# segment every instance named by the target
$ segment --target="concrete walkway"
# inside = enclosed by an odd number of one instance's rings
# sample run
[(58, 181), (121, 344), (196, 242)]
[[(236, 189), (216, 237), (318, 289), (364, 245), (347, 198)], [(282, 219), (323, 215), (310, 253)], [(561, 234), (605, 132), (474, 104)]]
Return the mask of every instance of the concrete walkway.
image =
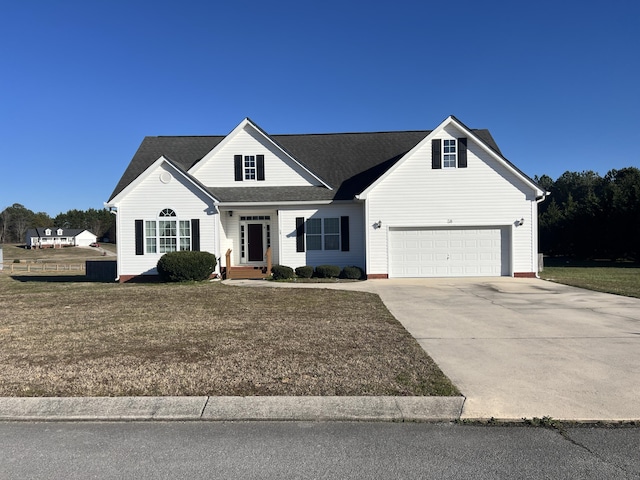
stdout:
[(640, 299), (604, 294), (539, 280), (503, 278), (416, 279), (377, 280), (353, 283), (317, 284), (294, 284), (260, 281), (231, 281), (235, 285), (350, 289), (377, 293), (391, 312), (418, 341), (466, 397), (461, 419), (518, 419), (549, 416), (556, 419), (586, 421), (596, 420), (619, 421), (640, 419)]

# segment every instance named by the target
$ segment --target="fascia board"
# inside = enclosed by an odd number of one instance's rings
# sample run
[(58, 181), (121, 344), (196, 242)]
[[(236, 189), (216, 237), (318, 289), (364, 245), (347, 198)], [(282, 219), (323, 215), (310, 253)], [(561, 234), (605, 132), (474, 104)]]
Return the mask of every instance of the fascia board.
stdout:
[(247, 117), (237, 126), (217, 145), (188, 171), (189, 174), (194, 175), (199, 169), (203, 165), (211, 158), (217, 154), (231, 139), (248, 126), (252, 128), (284, 155), (324, 186), (330, 190), (334, 189), (296, 159), (280, 145), (276, 142), (261, 128)]
[(545, 194), (545, 191), (538, 186), (535, 182), (517, 168), (504, 157), (496, 152), (477, 136), (467, 127), (455, 117), (449, 116), (441, 126), (443, 127), (448, 124), (452, 124), (457, 128), (465, 133), (469, 137), (487, 153), (511, 172), (534, 190), (537, 197)]
[(172, 161), (163, 156), (161, 156), (134, 180), (130, 183), (109, 202), (104, 205), (108, 207), (117, 207), (120, 201), (124, 198), (143, 181), (148, 178), (152, 171), (163, 164), (170, 166), (172, 170), (192, 184), (199, 190), (216, 203), (219, 201), (208, 191), (201, 185), (197, 182), (189, 175), (181, 169), (176, 166)]
[(258, 132), (269, 142), (286, 156), (297, 165), (314, 178), (324, 186), (330, 190), (334, 190), (331, 186), (325, 182), (318, 176), (302, 164), (277, 142), (272, 139), (269, 134), (268, 134), (256, 124), (247, 118), (248, 124), (250, 125)]
[(285, 206), (294, 206), (301, 205), (299, 206), (316, 205), (326, 205), (331, 204), (336, 202), (332, 200), (324, 200), (320, 201), (288, 201), (266, 202), (222, 202), (218, 203), (219, 208), (240, 207), (262, 207)]
[(194, 175), (210, 158), (214, 156), (234, 137), (242, 130), (243, 130), (250, 121), (247, 117), (241, 122), (226, 136), (208, 153), (200, 160), (188, 170), (189, 175)]
[(358, 195), (356, 195), (356, 199), (361, 200), (366, 200), (368, 194), (380, 184), (385, 179), (392, 175), (394, 171), (410, 157), (416, 151), (433, 138), (434, 134), (437, 133), (438, 129), (436, 129), (431, 132), (410, 150), (401, 158), (388, 170), (384, 174), (379, 177), (368, 187), (362, 192)]
[(468, 128), (453, 116), (449, 116), (421, 141), (408, 152), (392, 167), (368, 187), (360, 194), (355, 197), (364, 201), (370, 192), (380, 183), (397, 169), (408, 158), (412, 156), (414, 152), (430, 142), (433, 138), (436, 135), (449, 125), (453, 125), (469, 137), (488, 154), (519, 178), (536, 192), (536, 196), (544, 195), (544, 191), (529, 178), (516, 168), (508, 161), (491, 148)]

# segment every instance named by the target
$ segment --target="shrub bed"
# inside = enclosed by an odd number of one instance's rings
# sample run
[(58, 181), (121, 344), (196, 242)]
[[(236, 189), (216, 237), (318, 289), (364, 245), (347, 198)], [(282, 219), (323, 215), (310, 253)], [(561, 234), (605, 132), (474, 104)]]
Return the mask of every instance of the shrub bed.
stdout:
[(318, 265), (315, 270), (316, 276), (320, 278), (335, 278), (339, 277), (340, 273), (340, 267), (333, 265)]
[(157, 267), (158, 273), (162, 280), (168, 282), (193, 281), (200, 281), (208, 279), (215, 269), (216, 265), (216, 259), (214, 255), (208, 252), (192, 251), (179, 251), (164, 254), (158, 262)]
[(312, 266), (300, 266), (295, 269), (295, 273), (297, 277), (302, 278), (311, 278), (314, 270)]
[(355, 266), (347, 266), (343, 268), (341, 274), (341, 278), (348, 279), (355, 279), (359, 280), (364, 278), (364, 274), (363, 270), (359, 267)]
[(287, 266), (281, 265), (273, 265), (271, 270), (272, 276), (274, 280), (281, 280), (292, 279), (294, 276), (294, 272), (292, 268)]

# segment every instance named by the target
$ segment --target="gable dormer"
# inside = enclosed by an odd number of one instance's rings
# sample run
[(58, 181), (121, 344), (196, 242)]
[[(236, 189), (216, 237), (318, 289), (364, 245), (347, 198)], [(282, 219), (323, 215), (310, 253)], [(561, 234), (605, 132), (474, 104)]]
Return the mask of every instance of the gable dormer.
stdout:
[(59, 228), (58, 229), (56, 233), (59, 237), (60, 236), (63, 234), (63, 229)]
[(45, 229), (45, 235), (47, 236), (51, 236), (52, 231), (50, 230), (52, 229), (49, 228)]
[(190, 174), (207, 187), (230, 187), (317, 186), (330, 187), (284, 149), (265, 132), (250, 120), (246, 118), (215, 147), (189, 170)]

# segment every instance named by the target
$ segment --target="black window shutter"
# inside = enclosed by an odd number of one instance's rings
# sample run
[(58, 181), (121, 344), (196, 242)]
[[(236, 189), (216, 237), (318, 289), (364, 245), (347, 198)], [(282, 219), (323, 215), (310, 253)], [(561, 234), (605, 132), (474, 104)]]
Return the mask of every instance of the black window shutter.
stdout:
[(341, 216), (341, 230), (340, 228), (341, 236), (341, 251), (349, 251), (349, 216)]
[(144, 255), (144, 227), (143, 220), (135, 220), (135, 255)]
[(458, 168), (467, 168), (467, 138), (463, 137), (458, 139)]
[(432, 139), (432, 169), (442, 169), (441, 154), (441, 139)]
[(305, 236), (304, 223), (304, 217), (296, 217), (296, 252), (305, 252), (305, 241), (304, 234)]
[(234, 165), (235, 177), (235, 181), (242, 181), (243, 179), (243, 159), (242, 155), (234, 155)]
[(200, 223), (199, 219), (191, 219), (191, 233), (192, 251), (200, 251)]
[(257, 176), (257, 180), (260, 181), (264, 181), (265, 179), (265, 170), (264, 155), (257, 155), (256, 158)]

